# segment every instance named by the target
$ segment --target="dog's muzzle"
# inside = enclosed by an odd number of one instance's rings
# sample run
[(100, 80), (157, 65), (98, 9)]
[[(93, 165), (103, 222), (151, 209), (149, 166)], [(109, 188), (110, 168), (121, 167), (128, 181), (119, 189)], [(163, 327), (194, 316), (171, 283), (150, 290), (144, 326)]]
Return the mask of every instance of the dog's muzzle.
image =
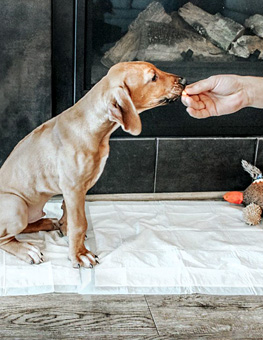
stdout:
[(181, 94), (185, 87), (187, 83), (187, 81), (186, 79), (182, 77), (178, 77), (177, 81), (175, 82), (174, 87), (170, 95), (164, 98), (159, 101), (159, 104), (162, 105), (168, 104), (174, 102), (180, 98)]

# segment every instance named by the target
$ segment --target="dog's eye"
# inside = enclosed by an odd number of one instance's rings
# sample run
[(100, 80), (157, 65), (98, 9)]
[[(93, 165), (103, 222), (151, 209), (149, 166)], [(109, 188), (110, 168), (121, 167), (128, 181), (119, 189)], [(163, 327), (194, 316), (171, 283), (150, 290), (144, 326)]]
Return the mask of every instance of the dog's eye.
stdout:
[(153, 78), (152, 79), (153, 82), (155, 82), (158, 78), (157, 74), (154, 74)]

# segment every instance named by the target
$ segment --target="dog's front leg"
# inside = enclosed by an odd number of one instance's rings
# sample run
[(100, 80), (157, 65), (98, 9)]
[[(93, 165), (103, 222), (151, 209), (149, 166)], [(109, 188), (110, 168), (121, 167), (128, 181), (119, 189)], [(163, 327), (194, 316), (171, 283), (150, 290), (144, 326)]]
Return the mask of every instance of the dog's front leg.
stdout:
[(67, 233), (69, 240), (69, 257), (72, 262), (73, 268), (78, 268), (81, 266), (91, 268), (98, 263), (96, 255), (91, 252), (87, 250), (84, 244), (85, 236), (87, 228), (87, 220), (85, 214), (85, 193), (74, 192), (72, 191), (63, 194), (67, 211)]

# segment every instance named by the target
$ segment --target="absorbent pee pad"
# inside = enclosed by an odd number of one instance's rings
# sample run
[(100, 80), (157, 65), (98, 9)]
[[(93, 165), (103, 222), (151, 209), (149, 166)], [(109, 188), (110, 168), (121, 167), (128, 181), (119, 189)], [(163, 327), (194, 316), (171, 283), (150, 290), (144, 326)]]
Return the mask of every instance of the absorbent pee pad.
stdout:
[[(89, 225), (87, 233), (86, 247), (98, 255), (101, 263), (92, 269), (73, 269), (68, 258), (68, 238), (59, 236), (57, 231), (18, 235), (21, 241), (28, 241), (39, 246), (45, 258), (45, 262), (39, 265), (29, 265), (0, 249), (0, 295), (21, 295), (54, 292), (75, 292), (83, 294), (183, 294), (197, 293), (230, 295), (239, 294), (250, 295), (263, 294), (263, 231), (262, 224), (255, 226), (246, 225), (242, 217), (242, 207), (219, 201), (180, 201), (112, 202), (86, 202), (86, 213)], [(48, 217), (62, 217), (61, 202), (48, 202), (44, 209)]]

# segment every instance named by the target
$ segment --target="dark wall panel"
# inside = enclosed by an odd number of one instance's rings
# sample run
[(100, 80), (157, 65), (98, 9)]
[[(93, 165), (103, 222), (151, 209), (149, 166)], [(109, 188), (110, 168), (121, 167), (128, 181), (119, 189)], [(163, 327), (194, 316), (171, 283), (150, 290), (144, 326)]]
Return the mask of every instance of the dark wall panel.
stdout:
[(256, 139), (251, 138), (243, 139), (231, 139), (227, 138), (219, 139), (205, 139), (200, 138), (196, 139), (169, 139), (159, 140), (158, 159), (156, 187), (156, 192), (184, 192), (215, 191), (244, 190), (251, 182), (251, 178), (243, 169), (241, 165), (241, 160), (244, 159), (253, 164), (255, 156)]
[(110, 140), (110, 154), (106, 164), (105, 169), (101, 177), (97, 183), (88, 193), (95, 194), (120, 193), (152, 193), (154, 189), (155, 163), (156, 159), (156, 143), (155, 139), (139, 139), (134, 139), (114, 140)]
[(0, 152), (0, 165), (5, 159), (17, 142), (38, 125), (51, 117), (51, 0), (1, 0), (0, 21), (0, 40), (1, 44), (0, 53)]

